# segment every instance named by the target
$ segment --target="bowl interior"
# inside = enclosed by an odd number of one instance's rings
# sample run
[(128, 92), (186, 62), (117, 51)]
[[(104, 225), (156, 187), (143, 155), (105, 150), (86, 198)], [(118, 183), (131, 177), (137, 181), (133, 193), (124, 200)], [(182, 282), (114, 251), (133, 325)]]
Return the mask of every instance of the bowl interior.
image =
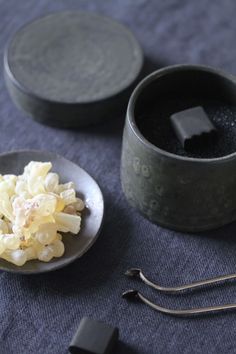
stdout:
[[(198, 158), (215, 158), (228, 155), (236, 151), (236, 88), (234, 80), (228, 76), (214, 70), (207, 70), (207, 68), (191, 67), (186, 67), (177, 67), (172, 70), (163, 70), (155, 75), (141, 87), (134, 103), (134, 118), (139, 131), (151, 143), (161, 149), (177, 155)], [(171, 115), (186, 109), (195, 107), (202, 106), (215, 126), (218, 132), (218, 139), (212, 141), (207, 145), (198, 144), (190, 151), (185, 151), (181, 145), (171, 125), (170, 118)]]
[(103, 197), (99, 187), (92, 177), (76, 164), (60, 156), (50, 152), (30, 151), (20, 151), (16, 152), (12, 152), (0, 155), (0, 174), (14, 174), (18, 175), (23, 173), (23, 167), (31, 161), (40, 161), (44, 162), (49, 161), (52, 163), (52, 171), (58, 173), (60, 178), (60, 183), (65, 183), (72, 180), (75, 183), (77, 194), (85, 201), (86, 207), (82, 214), (82, 222), (81, 229), (78, 235), (67, 234), (63, 236), (63, 241), (65, 245), (65, 252), (63, 256), (59, 258), (55, 258), (51, 261), (46, 263), (36, 260), (27, 262), (22, 267), (18, 267), (4, 260), (0, 259), (0, 270), (11, 271), (11, 272), (29, 274), (47, 272), (60, 268), (72, 262), (83, 255), (92, 245), (98, 236), (102, 224), (104, 209)]

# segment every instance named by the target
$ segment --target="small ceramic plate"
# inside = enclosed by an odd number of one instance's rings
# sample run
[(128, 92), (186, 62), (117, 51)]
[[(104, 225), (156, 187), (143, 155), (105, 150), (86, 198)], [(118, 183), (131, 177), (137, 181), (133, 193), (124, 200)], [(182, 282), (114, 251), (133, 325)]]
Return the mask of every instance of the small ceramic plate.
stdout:
[(78, 193), (76, 194), (85, 201), (86, 207), (82, 214), (82, 222), (81, 229), (78, 235), (67, 234), (63, 236), (63, 241), (65, 245), (65, 252), (63, 256), (59, 258), (55, 258), (51, 261), (47, 263), (36, 260), (29, 261), (20, 267), (14, 265), (0, 258), (0, 270), (25, 274), (36, 274), (55, 270), (63, 267), (67, 265), (83, 255), (93, 244), (97, 238), (102, 224), (104, 209), (104, 203), (102, 194), (99, 187), (92, 177), (76, 164), (56, 154), (50, 152), (32, 151), (16, 151), (7, 153), (0, 154), (0, 174), (13, 174), (18, 175), (23, 173), (23, 167), (31, 161), (40, 161), (44, 162), (49, 161), (52, 163), (52, 171), (58, 173), (60, 178), (60, 183), (65, 183), (69, 181), (74, 181)]

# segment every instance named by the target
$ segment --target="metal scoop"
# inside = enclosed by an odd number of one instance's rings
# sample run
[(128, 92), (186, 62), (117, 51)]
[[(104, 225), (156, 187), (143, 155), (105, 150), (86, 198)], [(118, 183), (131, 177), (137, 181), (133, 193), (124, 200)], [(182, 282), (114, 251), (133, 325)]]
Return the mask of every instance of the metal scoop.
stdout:
[[(223, 311), (232, 309), (236, 309), (236, 304), (225, 304), (217, 306), (204, 307), (200, 308), (180, 309), (172, 309), (163, 307), (153, 303), (136, 290), (128, 290), (122, 294), (122, 297), (131, 300), (138, 300), (146, 304), (150, 307), (160, 312), (176, 316), (189, 316), (189, 315), (209, 313)], [(125, 274), (130, 277), (134, 277), (139, 279), (152, 288), (161, 292), (170, 293), (177, 293), (186, 290), (217, 283), (223, 281), (232, 279), (236, 279), (236, 274), (226, 275), (205, 280), (179, 286), (175, 287), (164, 287), (149, 280), (143, 273), (140, 268), (132, 268), (127, 270)]]

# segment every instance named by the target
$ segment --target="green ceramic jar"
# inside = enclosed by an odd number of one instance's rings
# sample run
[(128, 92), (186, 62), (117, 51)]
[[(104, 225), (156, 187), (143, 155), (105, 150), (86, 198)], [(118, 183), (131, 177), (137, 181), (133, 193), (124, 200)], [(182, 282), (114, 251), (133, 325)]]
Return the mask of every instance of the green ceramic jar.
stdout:
[[(146, 217), (153, 222), (168, 228), (182, 231), (193, 232), (215, 228), (236, 220), (236, 153), (231, 151), (222, 156), (207, 158), (199, 158), (179, 155), (165, 150), (147, 140), (137, 123), (137, 119), (146, 119), (145, 114), (150, 111), (150, 106), (159, 104), (163, 98), (170, 95), (178, 98), (188, 97), (190, 93), (201, 101), (201, 97), (212, 99), (225, 103), (230, 107), (236, 106), (236, 83), (235, 78), (217, 69), (203, 66), (191, 65), (176, 65), (159, 70), (146, 77), (135, 89), (129, 101), (123, 139), (121, 166), (121, 175), (122, 187), (128, 202)], [(157, 130), (159, 117), (157, 113), (156, 118)]]

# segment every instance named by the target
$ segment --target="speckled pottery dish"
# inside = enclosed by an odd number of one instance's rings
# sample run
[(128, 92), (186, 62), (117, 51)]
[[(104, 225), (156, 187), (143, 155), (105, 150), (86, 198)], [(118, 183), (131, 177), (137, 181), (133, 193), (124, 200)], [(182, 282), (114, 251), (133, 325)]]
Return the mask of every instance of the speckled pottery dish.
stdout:
[[(137, 209), (146, 217), (153, 222), (171, 229), (190, 232), (196, 232), (219, 227), (236, 219), (236, 81), (234, 77), (217, 69), (203, 66), (191, 65), (176, 65), (159, 70), (146, 77), (135, 89), (129, 101), (123, 139), (121, 171), (122, 188), (129, 203)], [(196, 144), (195, 148), (190, 151), (185, 151), (175, 134), (170, 121), (170, 115), (195, 106), (202, 106), (217, 130), (218, 138), (207, 145)]]
[(82, 214), (82, 220), (81, 229), (78, 235), (74, 235), (69, 232), (63, 239), (65, 247), (65, 253), (60, 258), (54, 258), (48, 262), (43, 262), (37, 259), (29, 261), (20, 267), (15, 265), (0, 258), (0, 270), (15, 273), (28, 275), (31, 274), (37, 274), (56, 270), (62, 268), (78, 259), (90, 249), (96, 240), (101, 230), (104, 213), (104, 204), (102, 192), (93, 178), (85, 171), (77, 165), (61, 156), (51, 152), (45, 151), (24, 150), (20, 151), (16, 151), (0, 154), (0, 170), (1, 174), (13, 174), (18, 175), (22, 173), (24, 167), (31, 161), (52, 162), (52, 171), (58, 173), (60, 177), (60, 182), (65, 183), (72, 180), (75, 184), (75, 187), (78, 194), (83, 200), (86, 206)]

